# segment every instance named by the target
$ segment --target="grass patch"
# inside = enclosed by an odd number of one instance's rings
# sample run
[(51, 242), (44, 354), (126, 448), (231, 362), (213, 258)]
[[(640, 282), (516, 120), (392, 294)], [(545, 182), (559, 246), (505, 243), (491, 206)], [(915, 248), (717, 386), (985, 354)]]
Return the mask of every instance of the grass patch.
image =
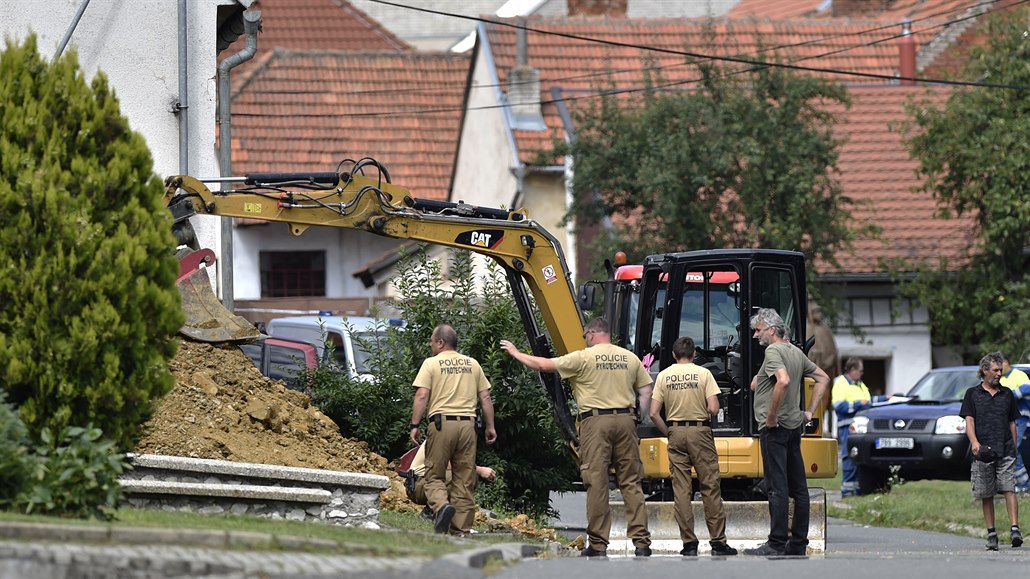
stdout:
[[(846, 498), (843, 506), (828, 504), (828, 515), (873, 526), (899, 528), (908, 528), (975, 537), (984, 537), (986, 533), (980, 500), (971, 498), (969, 481), (948, 481), (929, 480), (907, 482), (893, 487), (889, 493), (867, 495)], [(1007, 537), (1010, 524), (1003, 496), (999, 495), (995, 500), (996, 528), (1003, 539)], [(1030, 506), (1030, 499), (1022, 496), (1019, 500), (1020, 510), (1025, 513)]]
[(418, 513), (401, 513), (385, 511), (380, 513), (381, 530), (337, 526), (306, 522), (275, 520), (250, 516), (224, 515), (203, 515), (194, 513), (124, 508), (117, 510), (112, 523), (89, 520), (30, 515), (0, 511), (0, 521), (23, 522), (66, 525), (114, 525), (126, 527), (194, 529), (247, 532), (316, 540), (337, 542), (338, 548), (313, 547), (309, 550), (326, 553), (389, 556), (422, 556), (434, 558), (450, 553), (491, 544), (512, 541), (535, 542), (531, 539), (509, 533), (488, 532), (484, 527), (463, 538), (433, 534), (432, 524), (420, 518)]

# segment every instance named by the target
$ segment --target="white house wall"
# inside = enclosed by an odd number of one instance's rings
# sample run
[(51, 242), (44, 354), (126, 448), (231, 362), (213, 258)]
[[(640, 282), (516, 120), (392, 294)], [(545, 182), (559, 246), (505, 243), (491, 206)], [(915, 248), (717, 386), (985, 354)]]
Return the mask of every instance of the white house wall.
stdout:
[[(163, 177), (179, 173), (179, 118), (172, 110), (179, 97), (178, 34), (178, 2), (172, 0), (135, 2), (112, 0), (92, 0), (88, 4), (65, 50), (76, 49), (82, 70), (90, 81), (100, 69), (106, 74), (132, 129), (142, 134), (153, 156), (155, 172)], [(192, 175), (206, 177), (219, 175), (215, 143), (217, 10), (218, 6), (236, 4), (236, 0), (188, 0), (187, 5), (188, 22), (189, 128), (188, 168)], [(39, 52), (51, 60), (84, 0), (1, 0), (0, 29), (5, 38), (20, 43), (31, 33), (36, 33)], [(205, 217), (193, 219), (201, 245), (220, 251), (219, 218)]]
[(886, 374), (884, 388), (886, 395), (906, 392), (932, 367), (932, 356), (930, 334), (927, 326), (911, 325), (913, 326), (886, 326), (863, 328), (864, 338), (860, 341), (850, 333), (836, 333), (835, 337), (842, 362), (853, 355), (866, 359), (878, 359), (884, 361)]
[(463, 200), (470, 204), (494, 207), (511, 207), (517, 190), (517, 181), (512, 172), (515, 158), (504, 121), (504, 110), (498, 107), (499, 97), (496, 77), (492, 74), (489, 56), (480, 51), (475, 63), (469, 94), (467, 111), (462, 128), (452, 189), (452, 201)]
[(326, 297), (333, 298), (364, 296), (372, 294), (374, 290), (366, 289), (360, 280), (353, 277), (353, 272), (366, 262), (380, 258), (384, 253), (398, 246), (398, 240), (378, 236), (368, 232), (324, 227), (311, 227), (302, 235), (296, 237), (289, 233), (287, 225), (282, 223), (236, 228), (234, 238), (237, 250), (234, 254), (234, 298), (241, 300), (253, 300), (261, 298), (259, 254), (263, 251), (326, 251)]

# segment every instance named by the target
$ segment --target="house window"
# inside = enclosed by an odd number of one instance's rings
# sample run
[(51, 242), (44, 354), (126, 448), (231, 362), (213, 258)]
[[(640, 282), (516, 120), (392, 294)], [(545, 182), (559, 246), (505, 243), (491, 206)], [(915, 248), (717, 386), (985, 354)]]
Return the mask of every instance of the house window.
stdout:
[(261, 292), (262, 298), (317, 296), (325, 296), (326, 276), (324, 251), (262, 251), (260, 255)]

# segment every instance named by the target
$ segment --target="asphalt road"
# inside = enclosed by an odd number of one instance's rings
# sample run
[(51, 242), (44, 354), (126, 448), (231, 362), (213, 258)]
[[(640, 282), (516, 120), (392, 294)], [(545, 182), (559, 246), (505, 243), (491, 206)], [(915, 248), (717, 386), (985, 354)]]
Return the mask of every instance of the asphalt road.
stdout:
[(916, 577), (973, 579), (980, 577), (1021, 579), (1030, 577), (1030, 545), (1017, 549), (1004, 544), (998, 552), (985, 552), (983, 539), (901, 529), (892, 529), (860, 526), (849, 521), (831, 518), (829, 522), (827, 552), (823, 555), (801, 558), (765, 558), (740, 555), (728, 558), (659, 556), (643, 559), (610, 557), (600, 560), (571, 557), (527, 560), (490, 577), (497, 579), (536, 579), (542, 577), (560, 577), (564, 579), (639, 579), (681, 577), (708, 577), (752, 579), (811, 579)]

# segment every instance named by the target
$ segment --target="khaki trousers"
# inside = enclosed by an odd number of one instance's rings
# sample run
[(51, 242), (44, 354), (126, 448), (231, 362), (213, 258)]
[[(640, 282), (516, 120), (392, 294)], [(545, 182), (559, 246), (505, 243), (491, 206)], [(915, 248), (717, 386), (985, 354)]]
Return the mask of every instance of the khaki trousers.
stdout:
[(627, 535), (637, 547), (649, 547), (651, 542), (641, 485), (642, 466), (639, 453), (639, 443), (632, 414), (593, 415), (581, 421), (579, 426), (580, 440), (580, 470), (587, 496), (587, 532), (590, 545), (595, 550), (606, 551), (609, 543), (611, 524), (611, 512), (609, 504), (609, 468), (613, 467), (624, 502), (627, 520)]
[[(427, 503), (435, 514), (445, 503), (450, 503), (456, 510), (451, 523), (451, 530), (467, 532), (471, 529), (475, 517), (476, 507), (473, 497), (475, 478), (476, 434), (473, 421), (455, 421), (443, 420), (439, 432), (431, 420), (427, 428), (425, 486)], [(448, 464), (450, 464), (450, 480), (448, 481)]]
[(684, 543), (698, 542), (694, 527), (694, 516), (691, 502), (693, 497), (691, 474), (692, 466), (697, 472), (704, 509), (707, 528), (712, 542), (725, 543), (726, 518), (721, 495), (718, 457), (711, 428), (706, 426), (669, 426), (668, 449), (674, 496), (675, 518), (679, 527), (681, 538)]

